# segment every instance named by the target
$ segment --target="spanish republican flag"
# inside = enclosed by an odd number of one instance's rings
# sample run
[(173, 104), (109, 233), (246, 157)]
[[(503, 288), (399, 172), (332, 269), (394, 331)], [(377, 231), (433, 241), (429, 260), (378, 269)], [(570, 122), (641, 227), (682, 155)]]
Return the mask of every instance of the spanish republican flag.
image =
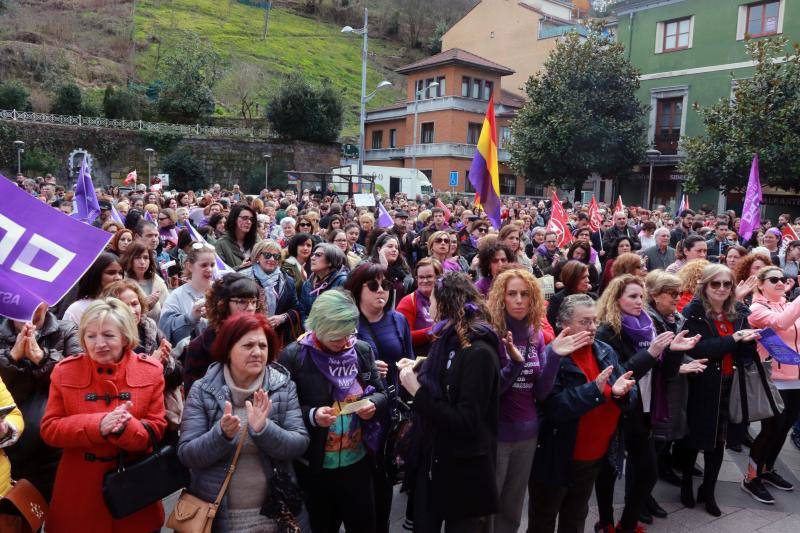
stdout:
[(469, 173), (469, 179), (476, 192), (476, 207), (482, 207), (490, 221), (497, 230), (501, 227), (501, 206), (499, 180), (497, 132), (492, 94), (488, 103), (488, 107), (474, 156)]

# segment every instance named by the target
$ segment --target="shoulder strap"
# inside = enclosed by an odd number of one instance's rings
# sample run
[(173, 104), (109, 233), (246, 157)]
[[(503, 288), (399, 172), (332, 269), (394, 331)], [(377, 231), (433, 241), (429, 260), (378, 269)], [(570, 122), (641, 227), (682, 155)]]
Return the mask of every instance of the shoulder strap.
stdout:
[(215, 500), (214, 504), (218, 507), (226, 491), (231, 478), (235, 470), (247, 433), (247, 425), (245, 422), (240, 435), (240, 439), (238, 444), (232, 461), (228, 469), (227, 475)]

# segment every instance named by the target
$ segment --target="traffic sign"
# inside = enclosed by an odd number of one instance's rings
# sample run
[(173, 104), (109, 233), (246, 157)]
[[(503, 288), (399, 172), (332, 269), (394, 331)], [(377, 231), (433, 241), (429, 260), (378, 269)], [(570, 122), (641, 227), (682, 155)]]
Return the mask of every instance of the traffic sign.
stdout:
[(450, 174), (449, 186), (452, 187), (456, 187), (458, 186), (459, 178), (459, 172), (457, 171), (451, 171)]

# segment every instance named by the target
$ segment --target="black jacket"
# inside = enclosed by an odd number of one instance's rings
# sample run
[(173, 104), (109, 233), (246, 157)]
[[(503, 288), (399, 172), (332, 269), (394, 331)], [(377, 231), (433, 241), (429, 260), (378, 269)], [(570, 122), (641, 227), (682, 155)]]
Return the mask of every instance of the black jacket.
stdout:
[(618, 238), (625, 237), (630, 238), (632, 251), (640, 250), (641, 246), (641, 242), (636, 232), (632, 227), (628, 226), (621, 230), (615, 226), (613, 226), (604, 233), (602, 242), (604, 250), (608, 253), (611, 248), (611, 246)]
[[(314, 473), (322, 469), (325, 445), (329, 428), (319, 427), (312, 418), (314, 408), (333, 405), (334, 401), (330, 384), (317, 368), (311, 356), (307, 356), (301, 345), (295, 342), (286, 347), (279, 356), (279, 362), (289, 371), (296, 386), (303, 419), (310, 436), (310, 443), (302, 459)], [(356, 341), (356, 350), (358, 358), (359, 372), (358, 382), (365, 388), (371, 385), (376, 391), (366, 397), (375, 404), (377, 409), (374, 419), (379, 421), (384, 415), (383, 411), (388, 407), (388, 398), (375, 363), (374, 355), (368, 344), (362, 341)]]
[[(715, 448), (721, 394), (722, 360), (726, 354), (732, 354), (735, 366), (758, 358), (755, 342), (736, 342), (732, 335), (720, 337), (714, 324), (707, 316), (702, 302), (695, 299), (684, 308), (682, 313), (686, 319), (684, 326), (691, 336), (699, 334), (703, 337), (694, 348), (686, 353), (694, 359), (708, 358), (707, 368), (703, 372), (689, 377), (689, 397), (687, 408), (688, 435), (686, 439), (689, 446), (696, 449), (706, 450)], [(737, 316), (733, 324), (735, 331), (751, 328), (746, 320), (750, 313), (746, 306), (737, 303)], [(721, 407), (728, 409), (727, 405)]]
[(417, 475), (431, 475), (433, 505), (447, 521), (493, 514), (498, 511), (498, 493), (495, 478), (499, 397), (499, 373), (498, 340), (494, 335), (485, 335), (472, 340), (471, 346), (456, 351), (449, 369), (439, 379), (445, 397), (434, 397), (426, 387), (421, 387), (414, 397), (412, 408), (416, 414), (432, 422), (436, 430), (430, 435), (424, 435), (423, 439), (433, 446), (432, 456), (427, 458)]
[[(561, 357), (560, 366), (551, 394), (539, 405), (541, 415), (539, 436), (533, 469), (533, 477), (537, 482), (557, 486), (570, 486), (572, 481), (573, 456), (580, 418), (585, 414), (606, 401), (605, 397), (593, 381), (588, 381), (585, 375), (570, 357)], [(614, 367), (608, 383), (613, 384), (626, 371), (619, 363), (617, 355), (611, 347), (601, 341), (594, 341), (593, 351), (597, 359), (599, 368)], [(624, 450), (621, 433), (618, 429), (609, 447), (608, 459), (617, 470), (621, 472)], [(624, 413), (632, 408), (638, 403), (638, 390), (635, 386), (627, 396), (619, 400), (614, 400)]]

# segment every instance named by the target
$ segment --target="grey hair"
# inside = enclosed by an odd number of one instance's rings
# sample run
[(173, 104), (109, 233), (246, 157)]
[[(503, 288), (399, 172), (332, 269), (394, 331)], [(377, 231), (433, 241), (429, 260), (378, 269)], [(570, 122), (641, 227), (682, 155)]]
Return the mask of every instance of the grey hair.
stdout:
[(330, 266), (330, 268), (333, 272), (340, 270), (345, 263), (346, 257), (341, 249), (337, 245), (330, 243), (321, 243), (314, 246), (314, 251), (320, 250), (324, 253), (324, 258)]
[(293, 217), (289, 216), (286, 216), (281, 219), (280, 223), (281, 227), (283, 227), (287, 225), (290, 225), (294, 227), (296, 223), (296, 221)]
[(654, 237), (658, 237), (661, 234), (665, 233), (670, 236), (670, 231), (668, 227), (663, 226), (659, 228), (653, 233)]
[(556, 322), (556, 326), (560, 329), (563, 329), (567, 323), (571, 321), (575, 311), (579, 307), (592, 307), (596, 305), (595, 299), (586, 294), (573, 294), (565, 298), (560, 306)]

